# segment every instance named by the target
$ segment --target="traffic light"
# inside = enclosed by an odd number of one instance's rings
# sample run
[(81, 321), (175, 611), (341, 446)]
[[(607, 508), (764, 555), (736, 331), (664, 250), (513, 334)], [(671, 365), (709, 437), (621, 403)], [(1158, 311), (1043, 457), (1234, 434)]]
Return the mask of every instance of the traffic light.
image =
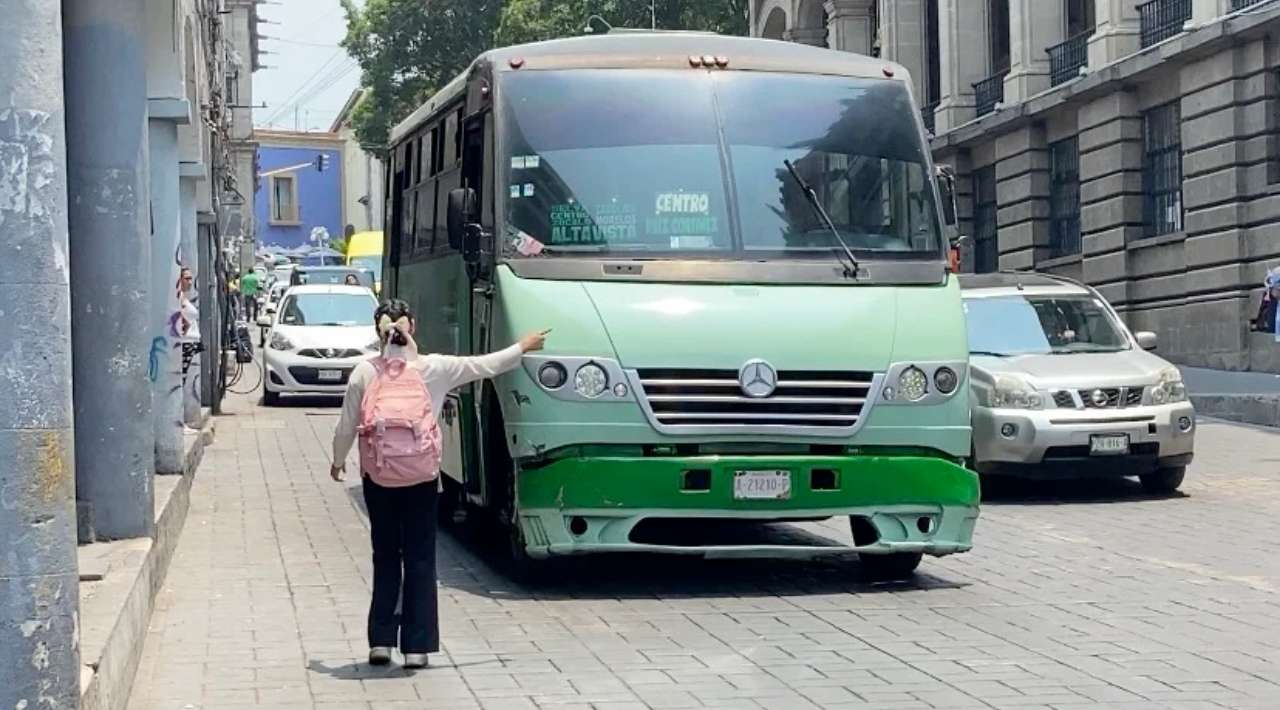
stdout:
[(326, 172), (330, 166), (330, 155), (323, 153), (317, 155), (314, 164), (318, 172)]

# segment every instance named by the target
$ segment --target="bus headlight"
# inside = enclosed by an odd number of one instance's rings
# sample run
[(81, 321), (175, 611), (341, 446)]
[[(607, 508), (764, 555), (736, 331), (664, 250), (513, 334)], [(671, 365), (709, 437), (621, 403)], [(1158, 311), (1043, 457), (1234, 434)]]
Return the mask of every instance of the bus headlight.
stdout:
[(538, 371), (538, 381), (541, 386), (549, 390), (557, 390), (565, 384), (568, 378), (567, 372), (564, 366), (558, 362), (549, 362), (542, 365)]
[(924, 371), (912, 365), (902, 372), (898, 379), (897, 395), (903, 399), (910, 401), (917, 401), (925, 397), (928, 392), (928, 377)]
[(940, 393), (948, 395), (955, 391), (959, 383), (959, 378), (955, 370), (944, 366), (935, 371), (934, 376), (934, 383)]
[(574, 378), (574, 389), (577, 394), (586, 398), (593, 399), (598, 397), (605, 392), (608, 387), (608, 376), (604, 369), (590, 361), (578, 368)]

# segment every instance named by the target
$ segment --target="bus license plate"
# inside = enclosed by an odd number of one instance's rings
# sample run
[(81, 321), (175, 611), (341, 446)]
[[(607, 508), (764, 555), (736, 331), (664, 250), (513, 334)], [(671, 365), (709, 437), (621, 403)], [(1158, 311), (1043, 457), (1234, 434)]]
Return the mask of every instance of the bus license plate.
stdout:
[(1091, 454), (1104, 456), (1109, 455), (1125, 455), (1129, 453), (1130, 443), (1128, 435), (1095, 435), (1091, 437)]
[(791, 486), (791, 472), (783, 470), (769, 470), (765, 471), (736, 471), (734, 475), (734, 498), (740, 500), (764, 499), (775, 500), (784, 500), (790, 498)]
[(319, 370), (318, 375), (319, 379), (323, 381), (331, 381), (336, 382), (342, 380), (342, 370)]

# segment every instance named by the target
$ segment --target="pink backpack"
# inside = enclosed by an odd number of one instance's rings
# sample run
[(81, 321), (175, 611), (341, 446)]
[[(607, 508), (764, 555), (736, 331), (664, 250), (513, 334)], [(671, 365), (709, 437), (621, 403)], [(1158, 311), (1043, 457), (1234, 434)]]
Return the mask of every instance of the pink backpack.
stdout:
[(379, 357), (371, 360), (377, 374), (363, 396), (358, 431), (361, 469), (377, 484), (386, 487), (405, 487), (432, 481), (438, 477), (441, 455), (441, 434), (435, 419), (430, 394), (419, 372), (407, 366), (405, 360)]

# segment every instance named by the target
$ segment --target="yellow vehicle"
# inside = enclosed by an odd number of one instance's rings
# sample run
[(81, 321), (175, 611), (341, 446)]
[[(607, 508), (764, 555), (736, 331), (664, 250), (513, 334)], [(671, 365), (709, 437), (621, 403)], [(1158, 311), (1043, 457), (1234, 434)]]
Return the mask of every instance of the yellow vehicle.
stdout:
[(374, 272), (375, 292), (381, 293), (383, 266), (383, 232), (379, 231), (359, 232), (351, 236), (347, 249), (347, 265), (366, 268)]

